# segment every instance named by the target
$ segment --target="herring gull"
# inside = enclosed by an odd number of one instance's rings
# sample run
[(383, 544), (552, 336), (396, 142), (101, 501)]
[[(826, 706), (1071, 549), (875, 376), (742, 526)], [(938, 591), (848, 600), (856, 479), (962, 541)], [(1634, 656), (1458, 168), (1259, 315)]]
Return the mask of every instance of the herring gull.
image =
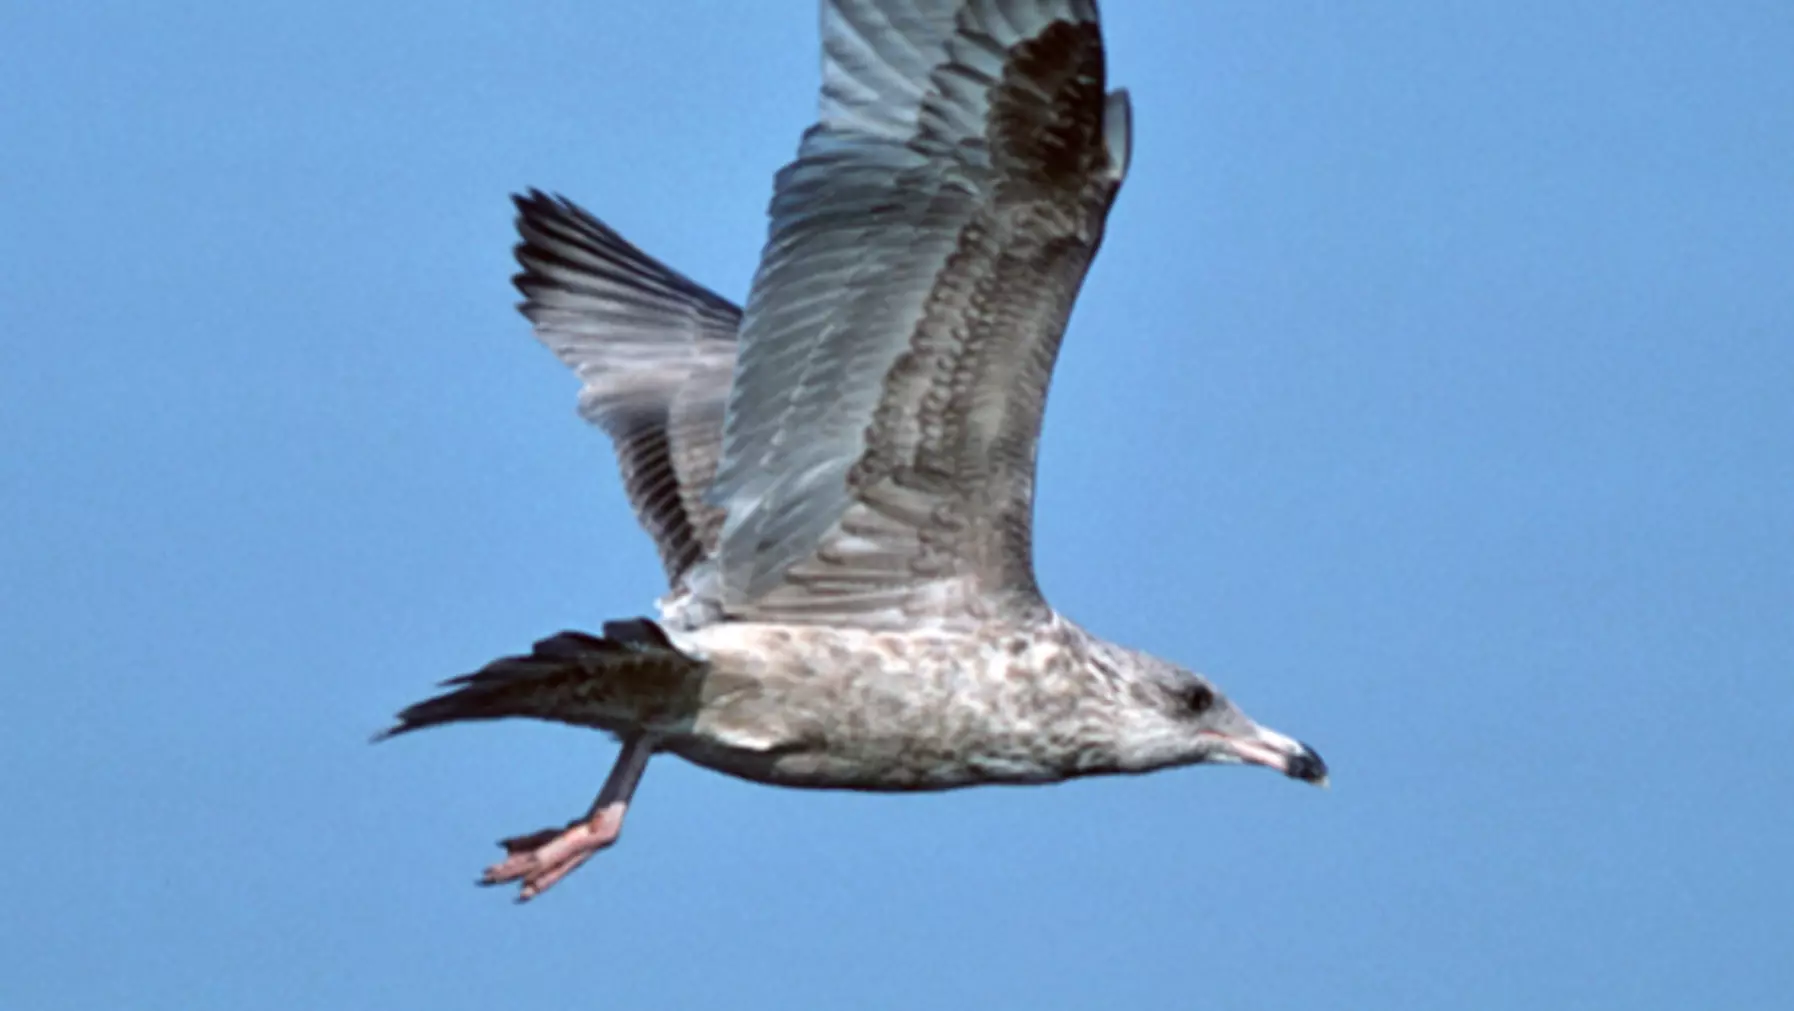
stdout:
[(599, 636), (565, 631), (448, 684), (449, 692), (404, 709), (386, 736), (452, 722), (526, 716), (612, 732), (622, 751), (589, 812), (568, 825), (505, 840), (506, 858), (485, 871), (484, 883), (519, 882), (521, 900), (538, 895), (618, 838), (627, 806), (651, 756), (664, 751), (731, 776), (780, 786), (885, 791), (935, 790), (994, 783), (1027, 784), (1200, 763), (1251, 763), (1324, 785), (1327, 767), (1309, 746), (1254, 722), (1201, 675), (1092, 635), (1048, 606), (1035, 580), (1030, 539), (1036, 452), (1046, 393), (1067, 319), (1128, 164), (1131, 124), (1126, 92), (1105, 90), (1104, 52), (1095, 0), (824, 0), (821, 108), (792, 162), (777, 173), (767, 242), (744, 310), (652, 259), (573, 203), (534, 191), (517, 198), (521, 308), (543, 342), (583, 379), (580, 413), (611, 436), (634, 512), (657, 545), (670, 585), (658, 618), (608, 622)]

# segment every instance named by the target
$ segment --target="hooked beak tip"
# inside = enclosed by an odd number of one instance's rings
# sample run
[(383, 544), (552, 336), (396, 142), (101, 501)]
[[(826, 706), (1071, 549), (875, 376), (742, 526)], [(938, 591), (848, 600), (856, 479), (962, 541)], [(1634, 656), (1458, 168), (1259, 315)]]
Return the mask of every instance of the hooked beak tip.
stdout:
[(1259, 727), (1252, 738), (1224, 738), (1228, 749), (1238, 760), (1270, 768), (1283, 773), (1290, 778), (1322, 787), (1329, 786), (1329, 771), (1326, 762), (1310, 747), (1304, 743), (1263, 727)]
[(1287, 777), (1324, 788), (1330, 786), (1329, 771), (1325, 762), (1311, 747), (1298, 742), (1299, 750), (1287, 759), (1284, 770)]

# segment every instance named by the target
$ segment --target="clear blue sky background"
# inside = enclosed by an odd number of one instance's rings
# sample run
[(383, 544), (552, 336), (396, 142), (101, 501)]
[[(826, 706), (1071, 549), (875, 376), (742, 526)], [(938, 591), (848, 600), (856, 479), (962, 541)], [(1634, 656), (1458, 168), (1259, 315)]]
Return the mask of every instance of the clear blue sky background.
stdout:
[(370, 748), (365, 737), (433, 684), (552, 631), (645, 612), (661, 588), (600, 436), (573, 416), (574, 383), (512, 312), (509, 192), (532, 184), (567, 192), (691, 275), (739, 299), (755, 264), (771, 178), (813, 113), (816, 62), (811, 2), (11, 4), (0, 18), (0, 859), (0, 1005), (8, 1009), (467, 1008), (1781, 1008), (1794, 990), (1794, 169), (1794, 7), (1786, 3), (1109, 3), (1111, 79), (1135, 95), (1136, 163), (1072, 327), (1047, 422), (1038, 513), (1039, 569), (1054, 603), (1096, 630), (1208, 671), (1261, 719), (1315, 743), (1336, 769), (1326, 794), (1252, 770), (1196, 769), (1131, 779), (905, 798), (779, 792), (661, 760), (650, 771), (622, 844), (530, 907), (470, 884), (499, 838), (579, 813), (612, 757), (600, 735), (525, 723), (458, 728)]

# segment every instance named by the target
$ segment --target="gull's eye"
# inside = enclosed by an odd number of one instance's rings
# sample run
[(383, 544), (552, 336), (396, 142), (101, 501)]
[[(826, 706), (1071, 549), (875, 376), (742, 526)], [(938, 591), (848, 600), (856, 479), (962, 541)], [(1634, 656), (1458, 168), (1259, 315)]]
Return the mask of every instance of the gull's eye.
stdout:
[(1214, 691), (1204, 684), (1197, 683), (1190, 686), (1183, 693), (1185, 705), (1189, 712), (1194, 715), (1200, 715), (1207, 711), (1214, 703), (1215, 699)]

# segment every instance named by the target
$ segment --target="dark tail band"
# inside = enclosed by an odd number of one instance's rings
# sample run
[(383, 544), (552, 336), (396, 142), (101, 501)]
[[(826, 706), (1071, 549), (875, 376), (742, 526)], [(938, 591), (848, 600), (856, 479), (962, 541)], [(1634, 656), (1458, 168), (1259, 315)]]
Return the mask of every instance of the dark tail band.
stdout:
[(603, 638), (568, 630), (535, 643), (530, 654), (502, 657), (479, 670), (441, 683), (452, 690), (413, 705), (398, 714), (396, 724), (373, 737), (375, 741), (446, 723), (516, 717), (527, 717), (601, 728), (618, 721), (621, 711), (663, 708), (681, 694), (695, 660), (679, 652), (656, 624), (646, 618), (606, 623)]

